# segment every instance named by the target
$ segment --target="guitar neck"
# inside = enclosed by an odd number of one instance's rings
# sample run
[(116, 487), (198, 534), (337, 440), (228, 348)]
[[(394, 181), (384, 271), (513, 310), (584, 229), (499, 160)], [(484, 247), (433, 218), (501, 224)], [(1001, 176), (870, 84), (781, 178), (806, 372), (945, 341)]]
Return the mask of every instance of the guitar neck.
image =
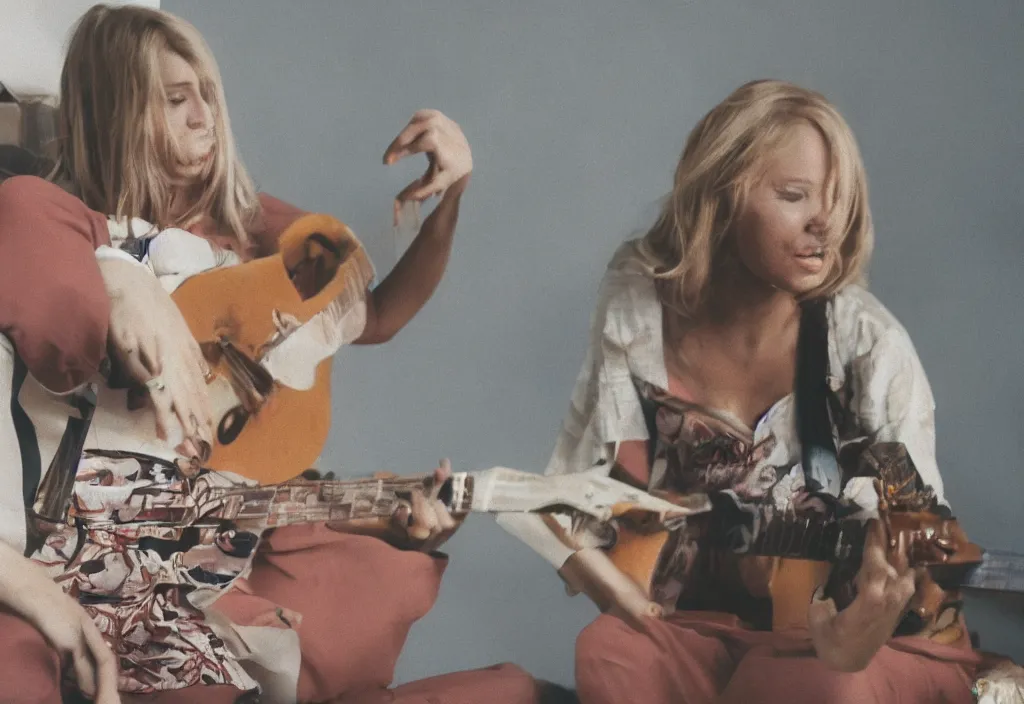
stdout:
[[(428, 495), (433, 488), (433, 477), (399, 477), (346, 480), (295, 480), (271, 486), (224, 489), (213, 489), (198, 498), (202, 515), (244, 523), (254, 523), (269, 528), (305, 523), (358, 521), (390, 518), (400, 506), (411, 505), (414, 492), (420, 491)], [(468, 473), (454, 473), (440, 489), (437, 497), (453, 515), (462, 515), (471, 510), (473, 495), (473, 477)]]
[(743, 509), (722, 505), (711, 514), (708, 533), (714, 546), (743, 554), (834, 562), (859, 561), (866, 535), (865, 527), (857, 520), (832, 520), (816, 516), (802, 516), (790, 511), (781, 511), (769, 506), (761, 506), (751, 509)]
[[(732, 506), (724, 505), (709, 518), (708, 533), (713, 546), (740, 554), (801, 559), (859, 565), (867, 535), (867, 526), (856, 520), (828, 519), (816, 516), (808, 517), (775, 510), (771, 507), (758, 507), (754, 510), (739, 510)], [(993, 591), (1024, 592), (1024, 555), (1001, 551), (983, 551), (967, 543), (966, 553), (945, 562), (924, 550), (912, 548), (908, 553), (910, 566), (926, 567), (936, 581), (946, 587)]]

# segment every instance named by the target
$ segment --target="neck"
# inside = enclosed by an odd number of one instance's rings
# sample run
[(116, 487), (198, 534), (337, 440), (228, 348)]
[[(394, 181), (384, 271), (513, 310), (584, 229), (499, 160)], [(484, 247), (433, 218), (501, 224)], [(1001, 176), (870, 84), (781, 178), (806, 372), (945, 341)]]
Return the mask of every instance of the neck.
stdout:
[(778, 289), (757, 278), (741, 266), (734, 270), (722, 273), (711, 292), (704, 311), (698, 318), (699, 324), (720, 332), (747, 351), (754, 351), (773, 344), (799, 320), (799, 304), (792, 294)]
[(172, 197), (170, 215), (172, 222), (177, 222), (183, 217), (190, 207), (198, 201), (202, 194), (202, 185), (183, 186), (176, 189)]

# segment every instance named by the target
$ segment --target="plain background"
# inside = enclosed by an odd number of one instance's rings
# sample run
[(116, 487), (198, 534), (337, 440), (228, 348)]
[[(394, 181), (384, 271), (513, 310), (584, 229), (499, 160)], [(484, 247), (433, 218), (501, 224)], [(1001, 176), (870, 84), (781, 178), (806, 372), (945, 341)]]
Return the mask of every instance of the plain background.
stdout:
[[(56, 94), (59, 89), (59, 79), (64, 56), (64, 39), (75, 20), (90, 7), (95, 4), (95, 0), (0, 0), (0, 81), (10, 90), (21, 93), (44, 94)], [(132, 4), (159, 8), (159, 0), (109, 0), (110, 4)]]
[[(1024, 293), (1021, 206), (1024, 154), (1024, 5), (1018, 0), (861, 0), (560, 1), (398, 1), (164, 0), (161, 6), (192, 21), (205, 34), (220, 62), (240, 147), (261, 188), (306, 208), (337, 214), (363, 238), (383, 275), (397, 259), (389, 225), (391, 197), (423, 168), (422, 161), (385, 169), (379, 160), (388, 143), (417, 108), (438, 107), (458, 121), (470, 139), (476, 162), (449, 271), (434, 299), (403, 333), (385, 347), (344, 350), (336, 366), (334, 427), (323, 465), (350, 474), (426, 471), (445, 455), (461, 470), (502, 464), (540, 472), (547, 460), (583, 355), (596, 284), (616, 244), (648, 223), (666, 189), (687, 132), (704, 113), (742, 82), (758, 77), (782, 77), (822, 91), (838, 105), (858, 135), (869, 174), (878, 240), (871, 287), (909, 329), (929, 374), (938, 404), (938, 449), (949, 498), (973, 539), (985, 547), (1024, 550), (1020, 521), (1024, 484), (1021, 431), (1024, 417)], [(597, 612), (581, 597), (569, 600), (550, 567), (484, 517), (472, 517), (448, 547), (453, 557), (439, 603), (413, 631), (399, 667), (400, 681), (509, 659), (550, 680), (571, 682), (574, 636)], [(975, 599), (969, 601), (970, 626), (982, 632), (982, 646), (1024, 658), (1024, 607), (1018, 598)]]

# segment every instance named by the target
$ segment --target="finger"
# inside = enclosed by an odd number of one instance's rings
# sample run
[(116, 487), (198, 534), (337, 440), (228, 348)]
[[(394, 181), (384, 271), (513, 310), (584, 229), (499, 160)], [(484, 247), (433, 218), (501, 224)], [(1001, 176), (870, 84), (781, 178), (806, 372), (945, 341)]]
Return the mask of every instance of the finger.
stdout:
[[(142, 358), (136, 341), (119, 343), (119, 347), (117, 355), (126, 372), (131, 379), (138, 382), (142, 382), (147, 379), (151, 378), (152, 374), (146, 365), (142, 363)], [(120, 345), (126, 346), (120, 349)]]
[(439, 466), (435, 470), (435, 478), (441, 482), (447, 481), (447, 479), (451, 477), (452, 473), (451, 461), (447, 458), (444, 458), (439, 461)]
[(180, 443), (183, 438), (179, 438), (174, 435), (174, 429), (178, 426), (178, 422), (172, 410), (172, 402), (171, 397), (166, 388), (150, 388), (148, 393), (155, 420), (157, 437), (163, 441), (176, 445)]
[(195, 443), (187, 437), (182, 443), (175, 448), (183, 457), (190, 459), (199, 457), (199, 450)]
[(212, 410), (204, 372), (205, 362), (198, 361), (187, 343), (174, 351), (178, 354), (174, 360), (173, 369), (169, 369), (167, 379), (174, 382), (175, 403), (185, 404), (178, 407), (181, 412), (183, 426), (186, 430), (186, 435), (199, 436), (206, 441), (212, 440)]
[(434, 499), (434, 510), (437, 520), (438, 532), (442, 532), (454, 530), (457, 525), (449, 510), (441, 500)]
[(383, 159), (385, 165), (390, 165), (395, 163), (401, 158), (400, 154), (422, 134), (430, 128), (429, 123), (425, 120), (414, 120), (410, 121), (407, 125), (394, 139), (389, 145), (385, 151)]
[(447, 459), (442, 459), (439, 463), (439, 467), (434, 470), (432, 478), (432, 483), (429, 498), (432, 500), (436, 500), (443, 489), (445, 484), (450, 478), (452, 474), (450, 461)]
[(141, 380), (159, 376), (163, 373), (163, 361), (162, 346), (158, 337), (147, 340), (140, 340), (137, 350), (136, 355), (145, 373)]
[(187, 341), (190, 357), (194, 360), (197, 371), (195, 380), (196, 394), (198, 405), (197, 419), (200, 423), (205, 438), (208, 442), (212, 440), (213, 422), (213, 411), (208, 388), (211, 371), (199, 345), (193, 337), (189, 334)]
[(838, 614), (837, 608), (833, 599), (820, 599), (814, 598), (809, 606), (808, 613), (808, 627), (811, 633), (821, 637), (828, 637), (832, 634), (834, 621)]
[(432, 118), (441, 118), (441, 122), (447, 120), (443, 113), (435, 109), (420, 109), (414, 113), (410, 121), (421, 121), (428, 120)]
[(889, 560), (897, 576), (901, 577), (906, 575), (911, 570), (909, 562), (908, 549), (908, 540), (906, 534), (902, 531), (897, 535), (896, 545), (893, 549), (891, 554)]
[(438, 136), (435, 131), (428, 128), (420, 132), (413, 140), (406, 144), (396, 147), (386, 158), (386, 163), (390, 165), (402, 159), (415, 154), (424, 153), (436, 152), (438, 148)]
[(915, 572), (911, 570), (899, 577), (893, 589), (893, 596), (895, 604), (901, 612), (917, 591), (917, 581)]
[(97, 679), (96, 674), (96, 668), (86, 649), (82, 646), (74, 649), (71, 654), (72, 665), (75, 675), (75, 679), (78, 687), (82, 694), (89, 698), (93, 698), (96, 694)]
[(412, 519), (408, 530), (410, 537), (416, 540), (428, 540), (437, 528), (437, 518), (430, 504), (421, 491), (414, 491), (412, 497)]
[(412, 508), (406, 501), (400, 501), (393, 512), (391, 518), (392, 522), (396, 527), (400, 528), (403, 533), (408, 533), (413, 517)]
[(434, 195), (440, 195), (452, 184), (453, 180), (447, 170), (438, 170), (432, 177), (429, 172), (419, 180), (420, 185), (414, 188), (412, 184), (407, 189), (405, 195), (406, 199), (418, 202), (421, 202)]
[(208, 389), (201, 369), (189, 358), (186, 362), (187, 368), (182, 375), (185, 397), (187, 415), (183, 421), (188, 436), (210, 443), (213, 439), (212, 420), (212, 409)]
[(858, 572), (858, 578), (870, 581), (888, 577), (891, 570), (888, 560), (887, 542), (884, 529), (880, 521), (873, 520), (868, 526), (862, 558), (861, 566)]
[(112, 651), (90, 618), (83, 624), (83, 631), (92, 659), (95, 664), (96, 693), (95, 698), (96, 704), (116, 704), (119, 700), (117, 685), (117, 663)]
[(394, 201), (394, 226), (398, 226), (399, 211), (404, 203), (411, 201), (417, 202), (423, 200), (422, 198), (417, 199), (412, 196), (422, 192), (429, 177), (425, 174), (411, 182), (396, 195)]
[(176, 435), (170, 441), (178, 440), (176, 444), (181, 444), (187, 439), (192, 439), (195, 435), (192, 418), (195, 414), (195, 402), (189, 390), (189, 383), (180, 375), (176, 375), (166, 380), (167, 385), (164, 394), (170, 397), (170, 403), (173, 420), (172, 432), (177, 432), (180, 428), (180, 436)]

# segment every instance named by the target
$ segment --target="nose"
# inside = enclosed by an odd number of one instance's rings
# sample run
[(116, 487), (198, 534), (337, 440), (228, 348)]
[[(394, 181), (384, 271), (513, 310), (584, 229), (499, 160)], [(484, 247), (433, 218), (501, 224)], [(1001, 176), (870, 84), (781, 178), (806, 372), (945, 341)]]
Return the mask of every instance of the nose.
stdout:
[(212, 114), (209, 106), (205, 100), (196, 100), (188, 114), (187, 119), (187, 124), (190, 129), (200, 130), (204, 130), (209, 128), (212, 122)]
[(819, 239), (824, 239), (827, 235), (829, 216), (828, 210), (823, 202), (815, 213), (809, 219), (806, 226), (806, 231)]
[(825, 238), (827, 227), (827, 219), (824, 213), (819, 213), (809, 220), (806, 228), (807, 232), (820, 239)]

